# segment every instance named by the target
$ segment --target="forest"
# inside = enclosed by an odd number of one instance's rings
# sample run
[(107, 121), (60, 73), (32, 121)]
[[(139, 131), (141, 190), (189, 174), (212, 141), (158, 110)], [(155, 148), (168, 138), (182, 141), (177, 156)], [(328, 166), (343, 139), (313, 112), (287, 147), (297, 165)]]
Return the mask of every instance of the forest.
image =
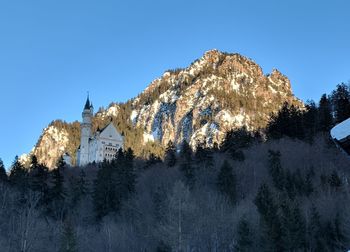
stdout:
[(348, 84), (339, 84), (330, 95), (323, 95), (317, 104), (310, 100), (302, 110), (285, 103), (278, 113), (271, 115), (271, 121), (266, 129), (250, 133), (244, 128), (229, 131), (222, 143), (211, 148), (198, 147), (193, 151), (185, 140), (179, 147), (169, 143), (162, 159), (151, 154), (148, 159), (137, 158), (131, 148), (117, 151), (115, 160), (109, 162), (93, 163), (83, 167), (67, 167), (61, 157), (54, 170), (49, 170), (32, 155), (29, 168), (24, 168), (16, 157), (8, 173), (0, 161), (0, 251), (73, 251), (227, 251), (347, 251), (350, 247), (350, 184), (349, 157), (336, 147), (329, 135), (329, 130), (336, 124), (350, 117), (350, 93)]

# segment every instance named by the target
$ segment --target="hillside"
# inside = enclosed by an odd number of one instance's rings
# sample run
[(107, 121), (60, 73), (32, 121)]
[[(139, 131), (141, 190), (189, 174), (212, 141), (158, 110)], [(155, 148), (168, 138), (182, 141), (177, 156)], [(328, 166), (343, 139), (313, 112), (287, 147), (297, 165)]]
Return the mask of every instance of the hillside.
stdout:
[[(261, 67), (250, 59), (240, 55), (225, 53), (215, 50), (207, 51), (200, 59), (195, 61), (187, 68), (166, 71), (161, 77), (153, 81), (141, 94), (125, 103), (113, 103), (106, 109), (96, 113), (94, 119), (94, 129), (102, 127), (112, 119), (118, 130), (125, 135), (125, 147), (131, 147), (137, 156), (147, 157), (151, 152), (161, 157), (164, 152), (164, 148), (170, 140), (176, 144), (181, 143), (185, 139), (194, 149), (199, 143), (210, 147), (217, 143), (221, 143), (225, 133), (229, 130), (245, 126), (248, 130), (256, 130), (266, 127), (271, 114), (277, 112), (285, 101), (300, 108), (304, 105), (293, 95), (290, 82), (287, 77), (275, 69), (270, 74), (264, 75)], [(79, 122), (69, 123), (58, 120), (52, 122), (43, 132), (32, 152), (37, 155), (39, 161), (51, 167), (55, 164), (59, 156), (68, 151), (75, 161), (75, 153), (80, 141)], [(21, 160), (28, 160), (24, 155)]]

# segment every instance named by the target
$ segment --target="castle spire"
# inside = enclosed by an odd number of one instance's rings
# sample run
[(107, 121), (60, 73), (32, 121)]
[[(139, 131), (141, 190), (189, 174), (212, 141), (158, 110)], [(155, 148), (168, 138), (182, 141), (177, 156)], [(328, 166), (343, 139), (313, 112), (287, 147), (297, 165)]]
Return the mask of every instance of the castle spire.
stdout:
[(89, 93), (88, 93), (86, 102), (84, 108), (85, 111), (86, 109), (89, 110), (92, 104), (90, 104), (89, 95)]

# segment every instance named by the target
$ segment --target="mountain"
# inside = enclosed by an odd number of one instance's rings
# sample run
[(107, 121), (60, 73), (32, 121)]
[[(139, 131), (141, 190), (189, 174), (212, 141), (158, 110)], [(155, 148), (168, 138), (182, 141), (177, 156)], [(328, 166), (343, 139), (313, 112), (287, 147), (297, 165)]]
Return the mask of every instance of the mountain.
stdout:
[[(217, 50), (210, 50), (188, 67), (183, 69), (168, 70), (159, 78), (153, 81), (141, 94), (125, 103), (113, 103), (106, 109), (100, 109), (94, 117), (93, 124), (95, 129), (102, 127), (112, 119), (116, 127), (125, 135), (125, 146), (133, 148), (136, 154), (140, 156), (147, 156), (151, 153), (162, 155), (164, 148), (170, 140), (178, 145), (185, 139), (194, 148), (198, 143), (211, 146), (215, 143), (220, 143), (228, 130), (245, 126), (249, 130), (256, 130), (266, 127), (272, 113), (276, 113), (285, 102), (302, 108), (304, 104), (293, 95), (289, 79), (276, 69), (269, 74), (265, 75), (260, 66), (250, 59), (240, 55), (221, 52)], [(79, 145), (80, 137), (79, 122), (69, 123), (57, 120), (53, 122), (44, 130), (32, 152), (37, 155), (40, 162), (46, 163), (49, 167), (53, 167), (58, 157), (67, 151), (74, 159), (76, 150)]]

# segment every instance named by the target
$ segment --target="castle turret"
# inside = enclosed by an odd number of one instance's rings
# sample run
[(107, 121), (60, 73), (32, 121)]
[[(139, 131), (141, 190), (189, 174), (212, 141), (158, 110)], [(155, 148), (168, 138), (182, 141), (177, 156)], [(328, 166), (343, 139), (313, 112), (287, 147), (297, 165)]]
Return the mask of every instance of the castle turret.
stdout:
[(92, 136), (92, 126), (93, 108), (92, 103), (90, 103), (89, 97), (88, 95), (82, 114), (82, 120), (83, 118), (81, 125), (81, 141), (79, 153), (78, 164), (79, 166), (86, 165), (89, 161), (89, 141)]

